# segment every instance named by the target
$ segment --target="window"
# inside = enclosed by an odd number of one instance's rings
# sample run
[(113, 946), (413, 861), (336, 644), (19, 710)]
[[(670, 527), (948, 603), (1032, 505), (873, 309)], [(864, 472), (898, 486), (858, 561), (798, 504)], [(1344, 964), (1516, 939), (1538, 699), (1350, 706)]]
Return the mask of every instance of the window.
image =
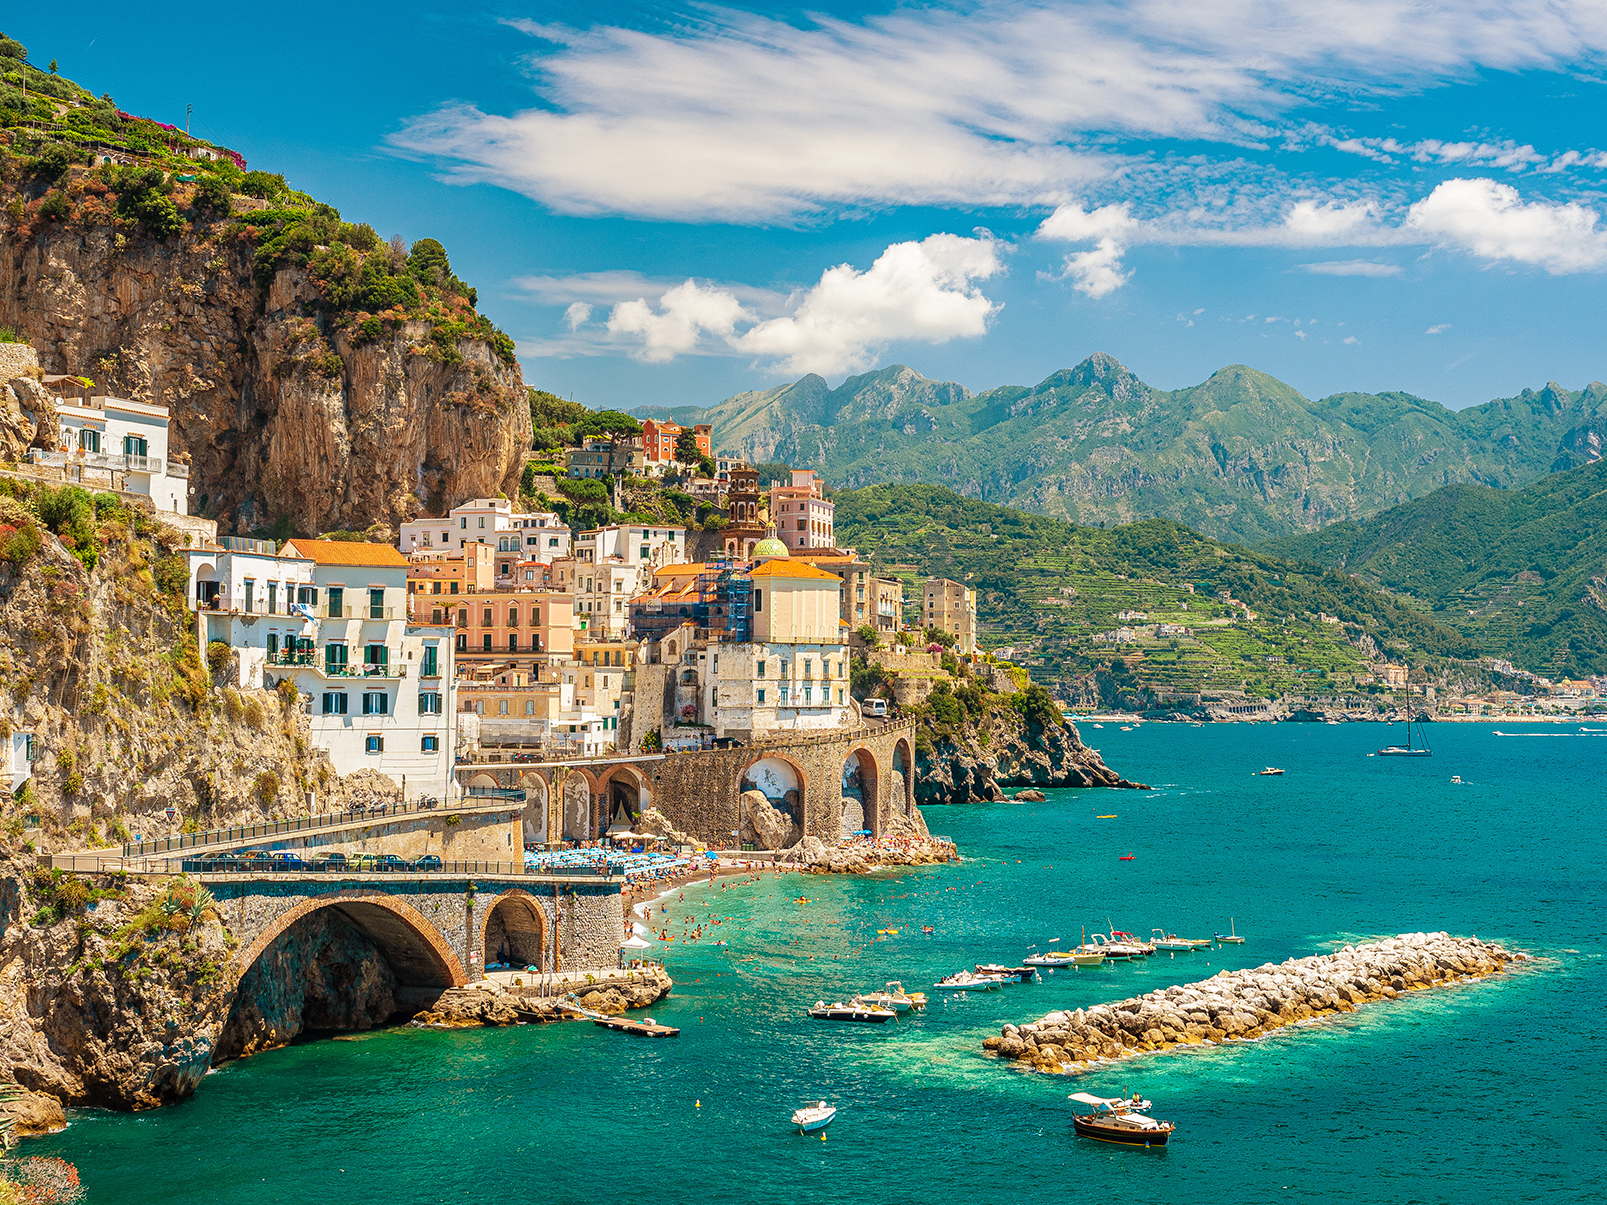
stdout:
[(384, 692), (365, 692), (363, 698), (363, 715), (388, 715), (388, 694)]
[(348, 713), (348, 695), (343, 692), (325, 692), (322, 697), (322, 713), (326, 715), (344, 715)]
[(421, 739), (421, 752), (426, 753), (434, 753), (439, 751), (439, 737), (436, 735), (424, 735)]
[(378, 671), (382, 671), (388, 666), (388, 647), (382, 644), (368, 644), (365, 648), (365, 666)]
[(244, 583), (244, 611), (249, 614), (253, 612), (253, 601), (255, 582), (251, 579), (246, 579)]
[(442, 710), (442, 695), (438, 692), (420, 692), (419, 697), (419, 715), (440, 715)]
[(268, 614), (274, 614), (277, 609), (277, 599), (278, 587), (277, 583), (271, 582), (267, 584), (267, 604), (266, 609)]
[(271, 661), (278, 651), (278, 634), (270, 632), (267, 637), (266, 645), (268, 656)]
[(799, 519), (797, 522), (797, 531), (805, 531), (807, 520), (803, 519)]
[(492, 642), (493, 638), (489, 632), (483, 635), (482, 651), (487, 652), (493, 652)]
[(478, 529), (484, 529), (485, 525), (485, 520), (483, 516), (478, 519)]
[(297, 589), (297, 602), (310, 605), (316, 605), (317, 599), (317, 590), (313, 587), (302, 586)]
[(131, 456), (144, 457), (148, 456), (148, 443), (145, 438), (131, 435), (126, 435), (123, 440), (123, 449), (124, 455)]
[(557, 548), (559, 545), (559, 540), (555, 537), (550, 537), (547, 545), (551, 548)]
[(766, 677), (766, 668), (767, 664), (765, 660), (760, 660), (757, 664), (757, 677), (762, 678)]
[(443, 622), (443, 612), (439, 607), (432, 609), (432, 624), (440, 626)]
[(384, 590), (372, 587), (369, 591), (369, 619), (385, 619)]
[(467, 639), (466, 634), (459, 633), (456, 638), (456, 650), (462, 652), (467, 652)]
[(763, 611), (763, 589), (754, 589), (754, 609), (756, 613)]
[(640, 545), (640, 558), (644, 560), (649, 559), (649, 547), (646, 545)]
[(812, 700), (812, 686), (809, 684), (805, 684), (803, 688), (804, 694), (804, 699), (806, 704)]
[(431, 593), (437, 595), (441, 594), (441, 582), (437, 580), (431, 583)]
[(534, 716), (535, 712), (535, 703), (533, 699), (527, 699), (525, 702), (525, 710), (524, 714), (527, 716)]
[(493, 612), (491, 607), (484, 607), (482, 613), (482, 627), (489, 627), (493, 625)]
[(344, 618), (343, 597), (343, 587), (329, 587), (328, 592), (328, 618)]
[(510, 633), (508, 639), (508, 652), (517, 652), (519, 647), (519, 638), (517, 633)]
[(460, 529), (467, 529), (467, 518), (463, 516), (460, 520)]
[(96, 453), (101, 452), (100, 431), (86, 428), (79, 432), (79, 442), (81, 450)]
[(441, 542), (444, 548), (449, 542), (449, 531), (443, 531), (441, 534)]
[(449, 585), (449, 594), (455, 594), (459, 593), (459, 582), (456, 580), (452, 580)]
[[(434, 644), (424, 646), (422, 655), (421, 676), (426, 677), (434, 677), (439, 676), (438, 658), (438, 646)], [(440, 616), (437, 612), (437, 623)]]
[(760, 705), (764, 704), (766, 700), (766, 692), (764, 688), (760, 688), (757, 693), (757, 700)]
[(498, 703), (498, 714), (503, 716), (507, 715), (509, 711), (507, 699), (500, 699)]
[(519, 614), (517, 606), (510, 606), (508, 613), (508, 627), (519, 627)]
[(331, 643), (326, 646), (326, 672), (333, 675), (344, 672), (347, 664), (347, 646), (343, 643)]
[(384, 749), (384, 737), (377, 735), (367, 735), (365, 742), (365, 752), (369, 754), (376, 754), (383, 753)]

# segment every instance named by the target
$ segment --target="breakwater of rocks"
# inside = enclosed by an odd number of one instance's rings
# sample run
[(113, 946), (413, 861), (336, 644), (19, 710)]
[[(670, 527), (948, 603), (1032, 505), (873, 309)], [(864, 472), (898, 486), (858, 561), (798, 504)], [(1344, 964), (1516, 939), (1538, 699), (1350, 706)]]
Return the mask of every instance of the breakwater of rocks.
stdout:
[(1353, 1011), (1363, 1004), (1394, 998), (1406, 992), (1493, 975), (1530, 956), (1473, 937), (1459, 938), (1440, 932), (1407, 934), (1358, 946), (1347, 945), (1337, 952), (1218, 974), (1210, 978), (1087, 1009), (1053, 1012), (1030, 1024), (1004, 1026), (1000, 1036), (985, 1039), (984, 1049), (1039, 1071), (1058, 1073), (1078, 1072), (1101, 1061), (1185, 1046), (1251, 1039), (1310, 1018)]

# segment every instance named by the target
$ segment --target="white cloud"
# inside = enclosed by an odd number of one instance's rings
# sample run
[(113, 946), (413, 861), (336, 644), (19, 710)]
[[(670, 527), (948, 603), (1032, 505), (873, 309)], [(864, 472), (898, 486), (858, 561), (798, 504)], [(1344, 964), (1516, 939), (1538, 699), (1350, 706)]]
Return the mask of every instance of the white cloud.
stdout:
[(1447, 323), (1433, 325), (1424, 332), (1429, 335), (1436, 335), (1442, 333), (1447, 330), (1451, 329), (1451, 324)]
[(1094, 299), (1099, 299), (1121, 287), (1133, 274), (1123, 270), (1121, 259), (1123, 248), (1114, 238), (1107, 237), (1099, 239), (1094, 249), (1067, 255), (1065, 259), (1065, 277), (1071, 280), (1075, 289)]
[(617, 336), (638, 336), (641, 343), (636, 357), (651, 362), (664, 362), (695, 349), (704, 334), (730, 339), (734, 336), (736, 321), (747, 316), (737, 298), (729, 290), (702, 286), (693, 279), (663, 293), (657, 311), (642, 298), (614, 305), (607, 322), (608, 333)]
[[(745, 222), (790, 221), (863, 205), (1056, 205), (1115, 178), (1137, 158), (1107, 139), (1191, 139), (1248, 147), (1278, 137), (1277, 123), (1323, 96), (1375, 96), (1474, 78), (1478, 70), (1551, 70), (1600, 64), (1607, 41), (1607, 16), (1599, 6), (1534, 0), (1334, 0), (1317, 7), (1299, 0), (1131, 0), (1092, 0), (1076, 5), (1040, 0), (980, 0), (962, 5), (914, 5), (855, 22), (821, 17), (795, 24), (713, 7), (653, 30), (512, 23), (546, 44), (531, 60), (538, 89), (531, 108), (505, 116), (459, 103), (407, 123), (391, 141), (399, 150), (436, 159), (456, 182), (489, 181), (525, 193), (560, 211)], [(1406, 146), (1351, 139), (1344, 150), (1495, 167), (1532, 164), (1537, 151), (1527, 145), (1424, 141)]]
[(986, 234), (971, 238), (938, 233), (921, 241), (892, 244), (864, 271), (845, 263), (825, 270), (817, 284), (784, 300), (768, 295), (780, 313), (768, 316), (744, 305), (735, 287), (688, 281), (665, 290), (655, 306), (642, 297), (614, 304), (607, 322), (607, 333), (649, 362), (663, 362), (682, 354), (714, 352), (752, 356), (783, 372), (841, 373), (868, 367), (887, 343), (904, 340), (935, 344), (984, 334), (996, 307), (976, 284), (1003, 272), (1001, 244)]
[(1439, 184), (1428, 197), (1410, 206), (1402, 233), (1419, 241), (1458, 248), (1488, 261), (1514, 261), (1538, 266), (1555, 275), (1607, 268), (1607, 230), (1601, 229), (1597, 212), (1579, 203), (1524, 202), (1513, 187), (1485, 179), (1456, 179)]
[(1338, 261), (1321, 261), (1297, 265), (1303, 270), (1312, 274), (1341, 276), (1385, 277), (1397, 275), (1402, 271), (1401, 267), (1395, 264), (1359, 259)]
[(1359, 343), (1359, 339), (1354, 336), (1347, 336), (1342, 342), (1347, 345), (1353, 345)]
[(564, 316), (565, 322), (571, 331), (575, 331), (589, 320), (594, 308), (588, 303), (576, 301), (567, 306)]
[(864, 273), (846, 264), (829, 269), (788, 314), (757, 324), (736, 340), (736, 347), (768, 359), (778, 359), (785, 371), (830, 373), (866, 367), (877, 349), (894, 340), (913, 340), (933, 344), (982, 335), (996, 307), (974, 284), (1002, 272), (999, 244), (990, 237), (968, 238), (938, 233), (922, 241), (890, 245)]

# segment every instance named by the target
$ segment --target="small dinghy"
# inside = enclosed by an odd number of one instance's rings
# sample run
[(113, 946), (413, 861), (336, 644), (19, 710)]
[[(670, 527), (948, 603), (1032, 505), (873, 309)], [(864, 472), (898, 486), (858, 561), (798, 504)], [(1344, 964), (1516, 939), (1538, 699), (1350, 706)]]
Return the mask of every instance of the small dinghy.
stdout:
[(1073, 1114), (1074, 1132), (1079, 1136), (1116, 1144), (1149, 1147), (1165, 1146), (1176, 1127), (1170, 1122), (1158, 1121), (1143, 1114), (1151, 1105), (1147, 1100), (1115, 1098), (1101, 1098), (1085, 1093), (1072, 1093), (1068, 1099), (1090, 1106), (1093, 1112)]
[(1245, 937), (1236, 934), (1236, 930), (1233, 922), (1233, 918), (1230, 917), (1230, 935), (1215, 934), (1215, 940), (1220, 944), (1245, 944)]
[(809, 1012), (810, 1017), (819, 1020), (868, 1023), (884, 1023), (896, 1017), (894, 1010), (880, 1007), (856, 995), (847, 1005), (839, 1002), (829, 1005), (820, 1000)]
[(837, 1109), (823, 1100), (802, 1107), (795, 1111), (791, 1118), (792, 1124), (798, 1126), (801, 1133), (812, 1133), (825, 1129), (835, 1117)]

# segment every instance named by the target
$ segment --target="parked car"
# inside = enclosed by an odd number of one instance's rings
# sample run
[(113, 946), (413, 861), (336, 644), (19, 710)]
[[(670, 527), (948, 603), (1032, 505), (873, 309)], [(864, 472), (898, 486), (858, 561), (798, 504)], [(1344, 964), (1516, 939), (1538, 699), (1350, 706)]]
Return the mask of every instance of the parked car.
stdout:
[(862, 714), (869, 717), (885, 717), (887, 713), (887, 700), (880, 698), (869, 698), (864, 701), (862, 708)]
[(337, 851), (323, 854), (315, 855), (311, 862), (312, 869), (320, 871), (342, 871), (348, 869), (348, 862), (345, 854)]
[(440, 871), (443, 866), (442, 860), (439, 856), (431, 854), (419, 858), (414, 864), (415, 869), (419, 871)]
[(393, 854), (384, 854), (375, 856), (372, 868), (379, 871), (402, 872), (414, 869), (414, 863)]
[(371, 871), (380, 869), (379, 862), (381, 855), (370, 853), (356, 852), (347, 857), (347, 865), (349, 869), (361, 871)]
[(278, 872), (299, 871), (307, 869), (307, 864), (299, 855), (282, 852), (276, 852), (268, 855), (265, 868)]

